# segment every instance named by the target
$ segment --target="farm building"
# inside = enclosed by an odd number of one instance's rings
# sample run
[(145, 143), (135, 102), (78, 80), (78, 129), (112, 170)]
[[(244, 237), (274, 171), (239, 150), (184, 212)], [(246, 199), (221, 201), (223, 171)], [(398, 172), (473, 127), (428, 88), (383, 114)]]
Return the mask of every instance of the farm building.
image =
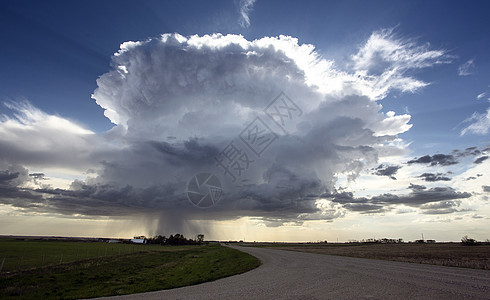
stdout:
[(144, 239), (138, 238), (134, 238), (130, 240), (131, 243), (138, 244), (146, 244), (147, 242), (146, 238)]

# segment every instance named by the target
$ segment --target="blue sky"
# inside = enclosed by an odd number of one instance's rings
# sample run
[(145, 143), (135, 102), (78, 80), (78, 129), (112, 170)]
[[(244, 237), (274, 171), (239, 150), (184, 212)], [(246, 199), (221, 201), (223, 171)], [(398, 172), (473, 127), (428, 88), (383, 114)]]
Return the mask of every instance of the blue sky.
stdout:
[[(384, 178), (399, 191), (405, 190), (418, 174), (427, 173), (467, 177), (470, 173), (481, 174), (479, 180), (490, 175), (484, 164), (475, 165), (473, 161), (489, 154), (488, 113), (490, 94), (490, 39), (488, 33), (490, 4), (486, 1), (463, 2), (459, 1), (231, 1), (47, 1), (8, 1), (0, 0), (0, 38), (3, 42), (0, 52), (0, 102), (8, 104), (0, 106), (3, 116), (5, 149), (17, 149), (14, 140), (25, 138), (8, 126), (8, 120), (23, 123), (14, 116), (23, 109), (12, 108), (12, 103), (30, 103), (23, 113), (36, 111), (40, 118), (58, 117), (69, 122), (72, 134), (91, 130), (90, 144), (96, 145), (97, 154), (82, 147), (73, 157), (78, 163), (57, 161), (41, 151), (27, 152), (23, 156), (7, 155), (0, 163), (6, 179), (21, 169), (30, 174), (41, 173), (50, 178), (49, 186), (39, 186), (39, 182), (26, 181), (15, 185), (19, 189), (31, 189), (32, 193), (44, 199), (51, 198), (49, 189), (77, 190), (78, 183), (85, 187), (108, 184), (137, 187), (137, 179), (113, 175), (107, 166), (121, 165), (130, 173), (146, 172), (143, 167), (146, 163), (134, 157), (134, 164), (124, 165), (123, 158), (145, 152), (132, 142), (143, 138), (140, 131), (163, 127), (167, 136), (175, 136), (183, 142), (191, 136), (203, 138), (211, 145), (222, 145), (205, 134), (180, 132), (178, 127), (171, 133), (173, 119), (165, 119), (168, 124), (145, 122), (152, 112), (139, 111), (131, 102), (118, 104), (119, 99), (103, 93), (121, 94), (124, 100), (140, 90), (158, 97), (157, 90), (139, 86), (139, 79), (130, 85), (112, 86), (108, 79), (118, 64), (139, 62), (157, 48), (152, 43), (164, 33), (178, 33), (184, 37), (209, 35), (215, 33), (240, 35), (248, 42), (267, 37), (290, 36), (298, 39), (298, 45), (309, 44), (314, 45), (317, 56), (332, 63), (331, 68), (339, 79), (363, 70), (354, 66), (353, 57), (363, 50), (369, 51), (369, 42), (378, 35), (381, 42), (393, 41), (413, 55), (440, 50), (440, 56), (424, 62), (427, 66), (419, 67), (409, 58), (401, 66), (395, 61), (379, 63), (375, 68), (392, 67), (404, 78), (414, 78), (427, 85), (408, 92), (394, 86), (384, 95), (372, 102), (383, 106), (378, 111), (387, 117), (392, 110), (398, 115), (410, 115), (411, 129), (392, 129), (400, 153), (392, 156), (379, 153), (376, 161), (369, 162), (371, 158), (351, 157), (352, 161), (363, 162), (363, 170), (336, 171), (327, 176), (317, 175), (323, 185), (323, 192), (315, 191), (318, 197), (330, 193), (327, 200), (336, 217), (328, 219), (328, 227), (348, 240), (353, 220), (372, 224), (372, 231), (380, 230), (404, 208), (391, 206), (378, 215), (372, 210), (365, 210), (366, 214), (356, 215), (361, 209), (352, 209), (357, 200), (347, 203), (337, 200), (344, 188), (356, 197), (368, 196), (370, 205), (380, 205), (374, 197), (388, 191), (382, 187), (370, 187), (373, 182), (372, 170), (381, 164), (399, 166), (398, 177), (406, 175), (407, 181)], [(294, 212), (286, 216), (244, 211), (236, 212), (224, 208), (221, 217), (206, 213), (178, 214), (182, 219), (216, 221), (225, 229), (230, 219), (246, 232), (258, 222), (266, 225), (265, 233), (254, 236), (259, 239), (279, 239), (302, 226), (289, 228)], [(434, 182), (457, 193), (474, 193), (469, 197), (459, 194), (440, 201), (459, 201), (447, 206), (459, 208), (437, 212), (453, 218), (435, 221), (442, 224), (466, 218), (489, 224), (487, 196), (482, 185), (460, 186), (453, 180)], [(81, 217), (111, 223), (99, 234), (124, 235), (117, 222), (127, 218), (139, 219), (132, 214), (122, 213), (111, 219), (110, 214), (70, 211), (56, 207), (41, 210), (55, 222), (79, 222)], [(476, 146), (480, 153), (463, 156), (458, 164), (441, 166), (435, 163), (436, 169), (413, 169), (418, 163), (407, 164), (410, 159), (437, 154), (451, 155), (453, 150), (463, 150)], [(18, 198), (4, 200), (5, 215), (19, 210), (27, 215), (14, 220), (31, 217), (26, 206), (17, 204)], [(120, 63), (115, 55), (126, 41), (144, 41), (144, 51), (132, 47)], [(112, 109), (129, 120), (126, 126), (104, 116), (104, 112)], [(468, 231), (481, 238), (488, 238), (475, 224), (467, 221)], [(376, 57), (371, 57), (369, 75), (377, 76), (383, 74), (384, 69), (372, 69)], [(420, 211), (429, 211), (427, 206), (414, 213), (409, 222), (422, 223)], [(141, 66), (141, 76), (164, 76)], [(85, 235), (78, 225), (73, 225), (73, 230), (62, 234)], [(239, 13), (249, 2), (248, 23)], [(145, 138), (152, 142), (161, 142), (162, 136), (148, 134)], [(146, 225), (139, 226), (147, 235), (159, 230)], [(439, 232), (436, 238), (450, 240), (459, 237)], [(229, 231), (223, 229), (221, 234), (208, 232), (218, 238), (228, 238)], [(316, 225), (312, 225), (311, 239), (320, 238)], [(185, 208), (177, 208), (160, 208), (163, 215)], [(326, 91), (322, 97), (341, 97), (345, 92), (334, 94)], [(381, 224), (369, 218), (380, 215), (386, 216)], [(28, 230), (9, 229), (9, 233), (29, 234)], [(344, 179), (353, 172), (357, 175), (355, 183)], [(417, 229), (403, 229), (409, 239)], [(178, 176), (169, 171), (161, 176), (170, 178)], [(295, 213), (315, 215), (314, 209)], [(133, 107), (135, 116), (128, 115), (127, 107)], [(153, 216), (157, 223), (164, 223), (161, 216)], [(191, 230), (187, 227), (175, 225), (176, 230)], [(144, 206), (137, 214), (146, 214), (148, 207)], [(148, 182), (158, 182), (153, 172)], [(45, 124), (37, 119), (27, 125)], [(40, 234), (48, 234), (51, 227), (47, 226)], [(474, 123), (477, 130), (464, 130)], [(241, 191), (235, 200), (250, 192)], [(217, 129), (216, 135), (230, 136)], [(44, 145), (40, 133), (37, 145)], [(427, 189), (441, 187), (427, 183)], [(15, 182), (15, 178), (6, 180), (4, 184)], [(276, 40), (271, 47), (281, 48)], [(302, 58), (288, 56), (297, 62)], [(169, 142), (166, 146), (181, 147)], [(125, 150), (113, 150), (121, 145)], [(382, 52), (387, 48), (375, 48)], [(374, 141), (369, 147), (376, 148)]]

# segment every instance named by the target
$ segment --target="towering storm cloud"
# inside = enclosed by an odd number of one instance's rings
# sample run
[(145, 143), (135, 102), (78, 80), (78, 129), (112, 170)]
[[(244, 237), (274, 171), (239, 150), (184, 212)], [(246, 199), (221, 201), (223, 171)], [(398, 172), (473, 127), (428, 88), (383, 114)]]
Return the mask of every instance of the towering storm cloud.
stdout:
[[(328, 191), (333, 191), (339, 174), (355, 180), (363, 170), (377, 166), (379, 156), (403, 151), (397, 145), (398, 135), (410, 129), (410, 115), (397, 115), (393, 112), (382, 113), (380, 101), (392, 91), (413, 92), (428, 84), (413, 77), (414, 70), (446, 62), (445, 51), (433, 50), (397, 38), (388, 30), (376, 32), (350, 57), (345, 70), (338, 69), (335, 62), (323, 58), (316, 53), (313, 45), (299, 44), (298, 40), (289, 36), (270, 37), (249, 41), (240, 36), (219, 34), (185, 37), (178, 34), (168, 34), (142, 41), (123, 43), (112, 59), (112, 69), (100, 77), (92, 97), (115, 126), (101, 137), (84, 137), (81, 150), (71, 149), (71, 155), (81, 155), (93, 165), (86, 180), (75, 180), (69, 189), (54, 189), (46, 186), (28, 189), (43, 210), (66, 214), (81, 214), (87, 216), (153, 214), (161, 215), (161, 221), (178, 228), (183, 221), (206, 219), (233, 219), (245, 216), (260, 218), (274, 224), (286, 222), (318, 219), (331, 220), (345, 214), (345, 209), (357, 211), (360, 207), (341, 206), (338, 201), (325, 202), (319, 199)], [(214, 173), (224, 188), (216, 206), (203, 210), (188, 202), (186, 190), (188, 182), (196, 173)], [(28, 192), (14, 183), (16, 170), (5, 166), (0, 184), (11, 191)], [(393, 176), (399, 168), (387, 171), (379, 175)], [(15, 196), (1, 200), (15, 206)], [(376, 202), (376, 210), (382, 211), (383, 202)], [(56, 157), (56, 149), (51, 153), (43, 153), (48, 157)], [(10, 118), (10, 122), (22, 123), (20, 119)], [(19, 140), (25, 133), (17, 132)], [(35, 179), (24, 176), (26, 182)], [(90, 148), (87, 140), (95, 144)]]

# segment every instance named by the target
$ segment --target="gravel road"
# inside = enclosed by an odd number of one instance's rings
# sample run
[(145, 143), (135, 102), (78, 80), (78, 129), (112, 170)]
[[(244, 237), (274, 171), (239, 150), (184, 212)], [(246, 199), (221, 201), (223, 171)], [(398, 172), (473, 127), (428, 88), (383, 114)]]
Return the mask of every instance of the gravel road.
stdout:
[(448, 267), (335, 256), (279, 250), (267, 248), (233, 247), (259, 258), (263, 264), (258, 268), (246, 273), (202, 284), (175, 289), (108, 298), (129, 299), (302, 299), (351, 299), (356, 298), (393, 299), (420, 298), (427, 299), (490, 299), (490, 271)]

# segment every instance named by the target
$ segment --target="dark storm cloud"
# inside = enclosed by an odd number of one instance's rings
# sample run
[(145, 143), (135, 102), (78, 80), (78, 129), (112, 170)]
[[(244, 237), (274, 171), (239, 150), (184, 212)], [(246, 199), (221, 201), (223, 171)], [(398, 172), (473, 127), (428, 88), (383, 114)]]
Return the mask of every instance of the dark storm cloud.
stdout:
[(6, 183), (11, 180), (19, 177), (20, 173), (18, 172), (12, 173), (8, 170), (4, 170), (6, 171), (0, 171), (0, 184)]
[(471, 194), (467, 192), (459, 192), (450, 187), (435, 187), (429, 189), (421, 190), (412, 188), (412, 192), (406, 195), (398, 196), (393, 198), (392, 202), (396, 202), (404, 204), (410, 206), (416, 206), (427, 203), (441, 201), (459, 199), (463, 199), (471, 197)]
[(456, 149), (452, 151), (453, 155), (459, 158), (460, 157), (476, 156), (481, 154), (481, 153), (486, 151), (486, 149), (481, 150), (477, 148), (479, 147), (474, 146), (473, 147), (469, 147), (463, 150), (460, 150)]
[(184, 163), (189, 164), (193, 164), (205, 161), (212, 161), (214, 157), (218, 154), (221, 149), (213, 145), (201, 145), (196, 137), (183, 142), (182, 147), (178, 147), (174, 144), (166, 142), (151, 141), (149, 144), (164, 155), (163, 157), (168, 160), (172, 162), (172, 164), (180, 164)]
[(443, 201), (421, 205), (419, 208), (421, 209), (423, 214), (448, 214), (456, 212), (468, 211), (470, 210), (464, 209), (458, 209), (462, 202), (461, 200), (451, 200), (447, 201)]
[(443, 154), (425, 155), (411, 160), (406, 163), (409, 164), (426, 164), (432, 166), (447, 166), (454, 165), (460, 163), (459, 159), (464, 159), (462, 158), (483, 155), (474, 161), (475, 164), (479, 164), (486, 160), (489, 156), (485, 155), (489, 148), (480, 149), (475, 146), (473, 147), (469, 147), (463, 150), (459, 150), (457, 149), (453, 150), (451, 154)]
[[(162, 186), (152, 186), (145, 188), (135, 188), (131, 186), (119, 187), (108, 185), (99, 185), (95, 186), (83, 185), (79, 186), (77, 190), (66, 190), (60, 189), (31, 191), (44, 196), (45, 210), (68, 215), (79, 214), (90, 216), (123, 216), (160, 211), (172, 211), (175, 217), (180, 215), (188, 218), (197, 217), (205, 219), (221, 219), (234, 218), (241, 216), (251, 216), (282, 219), (284, 222), (297, 219), (298, 214), (319, 212), (315, 205), (316, 198), (308, 197), (295, 197), (287, 193), (293, 190), (285, 190), (284, 194), (287, 198), (272, 197), (268, 199), (261, 194), (251, 192), (245, 195), (247, 197), (236, 201), (230, 201), (230, 195), (225, 194), (217, 205), (211, 209), (205, 210), (193, 207), (188, 200), (186, 195), (174, 189), (177, 184)], [(237, 199), (237, 195), (232, 195), (233, 199)]]
[(428, 182), (445, 181), (449, 181), (452, 179), (450, 178), (442, 175), (445, 175), (442, 173), (424, 173), (417, 177), (419, 177)]
[(6, 204), (21, 208), (36, 208), (42, 201), (42, 195), (41, 195), (21, 186), (31, 179), (27, 176), (28, 172), (27, 169), (17, 165), (13, 166), (9, 166), (9, 169), (0, 171), (0, 204)]
[(343, 207), (351, 211), (359, 212), (364, 213), (381, 213), (386, 211), (386, 209), (383, 205), (379, 205), (364, 203), (351, 203), (343, 205)]
[(264, 175), (265, 184), (246, 184), (241, 188), (230, 194), (231, 199), (239, 199), (235, 205), (237, 209), (244, 210), (262, 210), (271, 213), (287, 212), (292, 213), (297, 212), (297, 214), (318, 212), (319, 211), (315, 204), (317, 198), (317, 194), (322, 188), (321, 181), (317, 178), (310, 178), (301, 176), (282, 166), (273, 165)]
[(375, 174), (381, 176), (386, 176), (394, 180), (396, 180), (396, 177), (394, 176), (397, 172), (402, 166), (386, 166), (382, 164), (375, 168)]
[(481, 163), (489, 158), (488, 156), (484, 156), (480, 157), (473, 162), (476, 164), (481, 164)]
[(460, 211), (454, 208), (446, 208), (444, 209), (431, 209), (423, 210), (422, 213), (425, 214), (433, 215), (446, 214), (450, 214), (455, 212), (459, 212)]
[(156, 209), (164, 209), (170, 207), (177, 208), (182, 205), (187, 206), (186, 196), (177, 194), (173, 186), (152, 186), (142, 189), (133, 187), (128, 185), (120, 187), (108, 184), (88, 185), (82, 182), (76, 181), (70, 190), (62, 189), (38, 189), (34, 192), (44, 195), (46, 205), (45, 209), (66, 215), (79, 214), (90, 216), (125, 216), (139, 213), (150, 212)]
[(418, 185), (410, 183), (409, 188), (410, 189), (414, 191), (418, 191), (425, 190), (426, 188), (426, 186), (420, 185)]
[(442, 166), (448, 166), (456, 164), (458, 164), (458, 162), (453, 155), (437, 154), (433, 155), (427, 155), (417, 158), (414, 159), (407, 162), (409, 164), (428, 164), (431, 166), (441, 165)]
[(29, 203), (33, 203), (38, 202), (42, 199), (42, 195), (34, 192), (28, 189), (24, 189), (13, 186), (0, 185), (0, 203), (5, 204), (11, 204), (18, 207), (30, 207)]
[(33, 177), (35, 179), (45, 179), (45, 174), (43, 173), (30, 173), (29, 176)]
[[(252, 184), (242, 189), (226, 191), (218, 205), (208, 210), (195, 208), (188, 200), (185, 190), (186, 182), (175, 181), (159, 185), (153, 185), (142, 188), (129, 185), (119, 186), (115, 184), (88, 183), (78, 180), (74, 181), (69, 189), (51, 188), (20, 188), (11, 181), (18, 178), (19, 174), (8, 171), (1, 171), (2, 177), (8, 179), (0, 185), (0, 203), (39, 213), (58, 213), (64, 215), (80, 215), (88, 217), (111, 216), (118, 217), (159, 212), (172, 211), (172, 224), (165, 223), (166, 225), (179, 227), (178, 222), (179, 218), (216, 220), (234, 218), (242, 216), (253, 216), (262, 218), (266, 220), (281, 220), (281, 222), (300, 222), (319, 219), (330, 220), (340, 216), (335, 209), (331, 209), (327, 215), (321, 214), (315, 203), (318, 197), (311, 191), (318, 191), (321, 187), (319, 180), (310, 180), (294, 173), (282, 167), (273, 167), (264, 176), (267, 183), (259, 185)], [(34, 176), (26, 176), (27, 180), (35, 180)], [(170, 218), (167, 214), (165, 218)]]
[(327, 193), (322, 195), (322, 197), (329, 198), (334, 202), (342, 204), (344, 208), (355, 211), (375, 211), (380, 212), (388, 210), (393, 205), (397, 205), (401, 204), (414, 207), (419, 207), (423, 209), (431, 209), (448, 208), (444, 206), (450, 205), (451, 208), (455, 202), (459, 205), (460, 202), (453, 200), (463, 199), (471, 197), (471, 194), (466, 192), (458, 192), (449, 187), (437, 187), (428, 189), (422, 186), (410, 184), (410, 189), (413, 191), (404, 195), (384, 194), (374, 196), (370, 198), (364, 197), (354, 197), (353, 193), (349, 192), (333, 193)]

